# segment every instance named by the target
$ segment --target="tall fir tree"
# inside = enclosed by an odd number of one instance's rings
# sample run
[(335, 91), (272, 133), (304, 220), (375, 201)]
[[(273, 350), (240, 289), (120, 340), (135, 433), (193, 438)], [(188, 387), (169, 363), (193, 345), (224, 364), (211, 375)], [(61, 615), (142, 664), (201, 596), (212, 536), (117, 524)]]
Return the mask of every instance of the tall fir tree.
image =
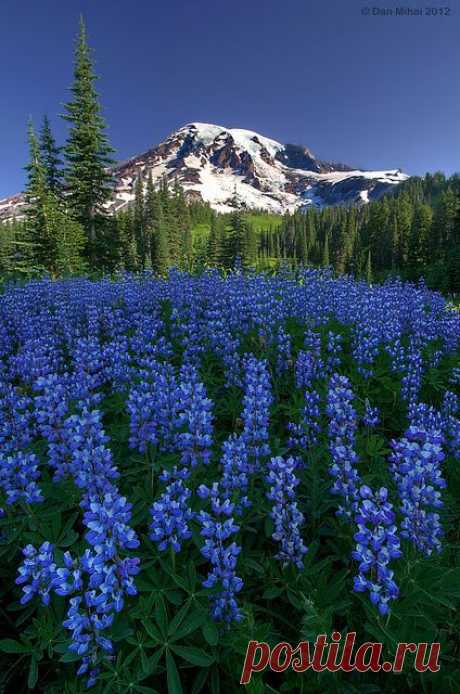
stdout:
[(411, 276), (414, 280), (423, 274), (423, 270), (429, 261), (428, 255), (429, 249), (429, 238), (432, 222), (432, 210), (426, 203), (420, 203), (415, 207), (408, 247), (408, 265)]
[(119, 251), (120, 266), (128, 272), (136, 272), (139, 267), (137, 252), (137, 247), (134, 234), (134, 224), (132, 210), (133, 209), (129, 208), (118, 213), (116, 220), (117, 228), (117, 244)]
[(159, 196), (155, 190), (151, 171), (149, 171), (146, 187), (144, 212), (145, 216), (144, 223), (144, 240), (146, 252), (146, 266), (153, 267), (154, 246), (156, 230), (158, 223), (160, 203)]
[(368, 284), (372, 284), (373, 277), (372, 268), (372, 261), (371, 250), (369, 249), (368, 251), (367, 258), (365, 274), (366, 280)]
[(71, 88), (72, 100), (65, 104), (66, 113), (63, 117), (70, 124), (68, 138), (64, 148), (65, 162), (65, 181), (68, 191), (68, 201), (77, 220), (83, 225), (90, 242), (90, 250), (93, 254), (98, 232), (106, 216), (104, 205), (110, 197), (111, 193), (110, 183), (112, 178), (108, 167), (113, 163), (110, 156), (113, 151), (108, 142), (105, 132), (105, 124), (101, 114), (101, 109), (95, 86), (96, 76), (93, 69), (93, 63), (87, 41), (85, 25), (81, 17), (75, 57), (74, 82)]
[(49, 190), (57, 195), (61, 194), (62, 188), (62, 162), (60, 156), (61, 149), (57, 145), (51, 129), (50, 122), (47, 115), (45, 115), (40, 133), (40, 147), (41, 159), (44, 167), (47, 185)]
[(147, 252), (145, 240), (145, 217), (144, 194), (144, 187), (142, 175), (140, 169), (135, 179), (134, 190), (134, 211), (133, 215), (134, 227), (134, 233), (136, 241), (137, 253), (140, 263), (140, 268), (143, 270), (146, 264), (146, 258)]
[(48, 215), (48, 202), (49, 190), (48, 190), (45, 170), (41, 156), (39, 140), (31, 120), (29, 121), (28, 128), (29, 156), (29, 162), (26, 167), (27, 177), (25, 198), (27, 202), (25, 232), (22, 238), (18, 239), (17, 259), (18, 267), (23, 267), (24, 272), (28, 268), (38, 270), (47, 269), (53, 263), (53, 245), (54, 241), (51, 236)]
[(327, 232), (325, 235), (323, 248), (321, 265), (324, 267), (328, 267), (330, 265), (329, 246), (329, 236)]
[(155, 244), (154, 263), (153, 267), (156, 272), (161, 275), (165, 274), (170, 266), (169, 239), (169, 233), (168, 225), (162, 211), (160, 218), (159, 217), (155, 238)]
[(219, 221), (216, 215), (214, 214), (211, 220), (211, 224), (210, 231), (207, 243), (207, 264), (211, 267), (219, 267), (220, 263), (221, 250), (220, 246), (221, 238)]

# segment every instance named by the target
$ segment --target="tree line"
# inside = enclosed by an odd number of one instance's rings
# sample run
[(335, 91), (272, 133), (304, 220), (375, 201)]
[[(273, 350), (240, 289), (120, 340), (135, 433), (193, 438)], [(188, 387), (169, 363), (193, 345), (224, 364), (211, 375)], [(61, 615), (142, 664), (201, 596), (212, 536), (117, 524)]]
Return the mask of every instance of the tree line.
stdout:
[(284, 216), (278, 228), (268, 228), (260, 233), (259, 264), (266, 265), (275, 259), (286, 259), (294, 263), (333, 267), (338, 274), (349, 273), (369, 279), (382, 279), (392, 273), (414, 281), (424, 277), (430, 286), (451, 293), (460, 293), (460, 175), (446, 177), (441, 173), (408, 179), (393, 192), (370, 204), (360, 207), (336, 207), (319, 210), (315, 209)]
[(25, 219), (0, 226), (0, 272), (4, 275), (49, 273), (54, 276), (92, 272), (141, 271), (150, 269), (161, 274), (173, 266), (193, 271), (207, 267), (230, 268), (239, 262), (243, 268), (274, 269), (281, 263), (295, 265), (332, 266), (338, 274), (348, 273), (377, 280), (394, 273), (415, 281), (423, 276), (431, 287), (454, 293), (460, 292), (460, 175), (446, 177), (441, 173), (410, 179), (379, 200), (361, 207), (337, 207), (286, 214), (274, 225), (260, 223), (257, 231), (235, 195), (235, 213), (223, 215), (215, 214), (205, 202), (187, 201), (179, 184), (163, 179), (156, 188), (150, 174), (140, 166), (134, 177), (134, 200), (114, 216), (107, 209), (113, 192), (112, 167), (114, 163), (95, 83), (96, 79), (84, 24), (81, 19), (75, 54), (74, 80), (63, 117), (68, 122), (68, 137), (63, 147), (58, 147), (46, 115), (38, 134), (30, 121), (28, 130), (29, 154), (27, 173)]

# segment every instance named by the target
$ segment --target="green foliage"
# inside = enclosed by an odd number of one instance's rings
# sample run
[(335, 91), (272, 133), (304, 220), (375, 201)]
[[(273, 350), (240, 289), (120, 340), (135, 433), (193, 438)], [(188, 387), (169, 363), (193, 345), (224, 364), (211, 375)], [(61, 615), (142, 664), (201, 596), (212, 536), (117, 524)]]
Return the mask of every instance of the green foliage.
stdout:
[(43, 121), (42, 128), (40, 134), (40, 149), (41, 157), (45, 171), (47, 186), (51, 192), (58, 194), (62, 193), (62, 170), (61, 172), (62, 163), (60, 157), (61, 150), (57, 145), (51, 130), (51, 126), (48, 118), (45, 114)]
[(95, 86), (96, 77), (94, 73), (90, 51), (87, 42), (85, 25), (81, 18), (75, 57), (74, 81), (71, 91), (74, 98), (65, 105), (66, 113), (63, 117), (70, 125), (68, 137), (64, 150), (65, 162), (65, 182), (68, 189), (69, 204), (76, 218), (83, 226), (87, 234), (91, 245), (95, 244), (98, 227), (98, 218), (105, 217), (104, 205), (108, 200), (111, 194), (110, 184), (111, 178), (108, 168), (113, 162), (110, 157), (113, 150), (109, 145), (105, 133), (105, 124), (100, 112), (101, 111)]
[[(116, 463), (121, 471), (120, 488), (133, 504), (133, 524), (143, 543), (139, 551), (143, 568), (136, 581), (140, 594), (131, 599), (108, 633), (116, 647), (116, 655), (93, 690), (95, 694), (118, 693), (236, 692), (249, 639), (270, 643), (312, 641), (321, 633), (357, 631), (356, 644), (369, 640), (384, 643), (384, 655), (393, 658), (397, 642), (441, 642), (441, 671), (435, 675), (415, 673), (409, 656), (402, 675), (363, 673), (295, 673), (290, 669), (279, 675), (267, 671), (254, 676), (248, 692), (341, 692), (403, 694), (438, 690), (452, 694), (458, 692), (458, 649), (460, 582), (458, 537), (460, 480), (457, 460), (447, 458), (444, 473), (448, 481), (446, 508), (441, 511), (446, 533), (443, 553), (428, 560), (417, 556), (406, 543), (404, 559), (394, 563), (401, 594), (388, 618), (380, 617), (367, 598), (352, 592), (352, 531), (346, 522), (335, 517), (336, 501), (329, 492), (331, 481), (326, 470), (331, 456), (324, 436), (314, 449), (301, 452), (304, 466), (296, 493), (301, 511), (307, 514), (303, 532), (309, 550), (301, 573), (274, 560), (273, 530), (266, 518), (271, 510), (260, 479), (251, 491), (254, 504), (240, 534), (242, 546), (237, 568), (244, 577), (243, 622), (225, 631), (209, 618), (208, 591), (201, 585), (208, 569), (200, 553), (200, 539), (195, 537), (174, 559), (148, 540), (149, 507), (159, 491), (150, 482), (158, 483), (158, 471), (178, 463), (178, 457), (151, 449), (144, 457), (128, 448), (127, 393), (112, 394), (107, 386), (100, 406)], [(81, 532), (80, 491), (69, 481), (52, 482), (44, 446), (37, 442), (33, 449), (41, 458), (42, 482), (46, 502), (36, 515), (30, 507), (21, 507), (1, 521), (0, 564), (2, 616), (2, 637), (0, 641), (0, 686), (5, 691), (38, 691), (48, 694), (84, 692), (84, 684), (74, 676), (78, 656), (68, 652), (68, 634), (61, 624), (65, 614), (65, 600), (57, 598), (49, 608), (35, 602), (25, 606), (18, 604), (19, 588), (13, 585), (22, 545), (50, 540), (55, 544), (60, 559), (67, 548), (77, 557), (87, 546)], [(350, 338), (340, 325), (325, 324), (319, 328), (323, 343), (330, 328), (343, 334), (344, 370), (352, 381), (358, 412), (362, 415), (366, 398), (381, 408), (382, 422), (372, 433), (360, 424), (356, 443), (362, 481), (373, 486), (388, 482), (386, 442), (403, 431), (406, 421), (400, 398), (398, 379), (382, 354), (378, 357), (374, 375), (369, 381), (360, 377), (350, 356)], [(187, 485), (210, 484), (219, 474), (220, 443), (232, 432), (242, 406), (240, 388), (224, 388), (223, 361), (204, 353), (199, 373), (216, 408), (216, 442), (210, 467), (193, 469)], [(242, 336), (241, 349), (268, 358), (278, 400), (271, 413), (270, 446), (273, 454), (285, 454), (281, 439), (287, 422), (301, 416), (302, 394), (295, 388), (292, 372), (276, 377), (276, 354), (270, 352), (255, 332)], [(444, 358), (424, 381), (424, 399), (433, 403), (448, 385), (454, 359)], [(303, 348), (303, 327), (292, 320), (288, 327), (294, 350)], [(165, 336), (173, 328), (164, 304)], [(322, 430), (328, 425), (323, 414)]]

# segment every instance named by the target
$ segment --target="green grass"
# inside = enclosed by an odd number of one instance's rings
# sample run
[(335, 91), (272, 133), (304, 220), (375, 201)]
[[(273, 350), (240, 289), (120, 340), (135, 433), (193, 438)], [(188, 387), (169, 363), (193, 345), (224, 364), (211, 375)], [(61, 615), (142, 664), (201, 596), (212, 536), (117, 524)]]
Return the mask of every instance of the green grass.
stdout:
[(246, 216), (247, 219), (251, 224), (257, 232), (268, 230), (266, 229), (270, 228), (274, 228), (279, 227), (282, 221), (282, 216), (275, 214), (261, 212), (259, 213), (248, 213)]
[[(262, 212), (250, 212), (245, 215), (248, 222), (252, 225), (256, 232), (264, 231), (270, 228), (274, 228), (279, 227), (282, 221), (282, 216), (280, 215)], [(195, 242), (199, 243), (204, 241), (208, 236), (210, 232), (210, 224), (205, 222), (194, 225), (192, 229), (192, 235)]]

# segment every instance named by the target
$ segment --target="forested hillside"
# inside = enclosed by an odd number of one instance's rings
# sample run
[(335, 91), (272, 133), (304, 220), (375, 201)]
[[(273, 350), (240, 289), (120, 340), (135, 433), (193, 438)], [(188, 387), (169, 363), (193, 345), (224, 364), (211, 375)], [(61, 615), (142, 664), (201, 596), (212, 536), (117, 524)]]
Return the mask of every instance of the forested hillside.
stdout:
[(392, 273), (414, 281), (424, 277), (430, 287), (454, 294), (460, 292), (460, 176), (446, 177), (441, 173), (410, 179), (394, 187), (378, 201), (359, 206), (312, 207), (283, 216), (248, 210), (235, 192), (232, 214), (218, 214), (202, 201), (187, 199), (177, 180), (172, 183), (166, 179), (155, 185), (150, 172), (139, 166), (134, 175), (134, 200), (125, 204), (117, 214), (109, 214), (113, 183), (111, 178), (112, 150), (108, 141), (95, 84), (96, 78), (84, 26), (81, 22), (75, 57), (74, 82), (64, 116), (69, 125), (67, 142), (58, 148), (46, 115), (39, 133), (29, 124), (30, 156), (27, 171), (25, 219), (0, 225), (0, 272), (3, 277), (50, 275), (54, 277), (82, 273), (100, 274), (121, 271), (137, 272), (150, 269), (162, 274), (172, 266), (196, 272), (209, 267), (228, 269), (240, 261), (243, 268), (276, 269), (280, 263), (293, 265), (332, 266), (338, 274), (350, 273), (377, 282)]

